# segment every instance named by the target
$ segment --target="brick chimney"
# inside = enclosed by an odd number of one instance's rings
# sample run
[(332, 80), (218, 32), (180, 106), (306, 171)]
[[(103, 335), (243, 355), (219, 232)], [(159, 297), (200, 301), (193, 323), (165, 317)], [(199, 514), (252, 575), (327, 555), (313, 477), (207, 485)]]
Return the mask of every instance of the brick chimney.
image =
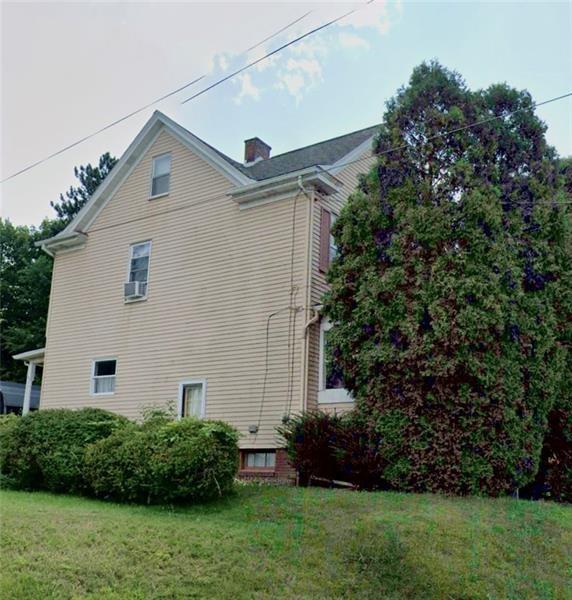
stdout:
[(253, 163), (259, 160), (267, 160), (270, 156), (271, 147), (257, 137), (245, 140), (245, 157), (244, 155), (245, 164)]

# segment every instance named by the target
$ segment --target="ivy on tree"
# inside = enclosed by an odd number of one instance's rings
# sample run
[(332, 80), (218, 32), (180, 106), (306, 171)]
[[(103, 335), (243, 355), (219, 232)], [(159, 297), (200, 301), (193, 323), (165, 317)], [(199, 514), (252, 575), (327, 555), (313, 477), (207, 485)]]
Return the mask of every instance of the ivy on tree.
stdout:
[(378, 436), (388, 465), (383, 476), (389, 484), (402, 490), (500, 494), (521, 488), (536, 476), (549, 413), (562, 390), (566, 356), (566, 317), (571, 314), (569, 216), (559, 203), (568, 199), (555, 151), (545, 142), (545, 126), (535, 113), (530, 93), (501, 84), (473, 93), (459, 75), (434, 62), (416, 67), (408, 84), (389, 103), (375, 144), (378, 160), (345, 206), (333, 230), (340, 252), (329, 273), (331, 288), (325, 299), (325, 313), (335, 324), (329, 339), (335, 363), (342, 369), (347, 386), (357, 399), (356, 408)]

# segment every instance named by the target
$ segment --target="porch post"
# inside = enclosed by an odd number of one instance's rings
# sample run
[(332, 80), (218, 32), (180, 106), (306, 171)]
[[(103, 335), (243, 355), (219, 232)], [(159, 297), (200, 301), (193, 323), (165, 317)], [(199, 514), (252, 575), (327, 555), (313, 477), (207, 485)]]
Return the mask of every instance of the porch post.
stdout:
[(22, 411), (22, 415), (26, 415), (30, 409), (32, 387), (35, 376), (36, 366), (36, 362), (29, 361), (27, 364), (28, 367), (27, 374), (23, 404)]

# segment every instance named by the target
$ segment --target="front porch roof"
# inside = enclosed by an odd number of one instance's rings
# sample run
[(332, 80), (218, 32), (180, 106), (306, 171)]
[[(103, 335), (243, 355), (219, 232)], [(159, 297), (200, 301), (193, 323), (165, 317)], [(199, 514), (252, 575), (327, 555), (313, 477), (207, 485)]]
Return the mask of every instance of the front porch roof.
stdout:
[(45, 353), (45, 348), (36, 349), (28, 351), (14, 355), (12, 356), (16, 360), (20, 360), (33, 363), (39, 365), (43, 365), (44, 361)]

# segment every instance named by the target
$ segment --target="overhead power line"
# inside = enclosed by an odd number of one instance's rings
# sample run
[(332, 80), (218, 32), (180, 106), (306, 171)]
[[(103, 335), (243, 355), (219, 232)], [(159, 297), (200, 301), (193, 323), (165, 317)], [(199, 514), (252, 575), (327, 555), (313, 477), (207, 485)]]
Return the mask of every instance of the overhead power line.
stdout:
[[(139, 113), (164, 100), (197, 83), (208, 75), (204, 74), (188, 83), (168, 93), (136, 110), (65, 147), (37, 161), (1, 180), (0, 183), (4, 183), (34, 168), (107, 130)], [(184, 104), (198, 97), (244, 71), (274, 55), (286, 48), (336, 23), (375, 2), (375, 0), (368, 0), (361, 6), (351, 10), (301, 35), (252, 62), (215, 82), (182, 102)], [(299, 22), (314, 11), (310, 10), (296, 19), (241, 53), (247, 53), (280, 34)]]
[[(510, 116), (519, 112), (531, 110), (540, 106), (561, 100), (572, 96), (572, 92), (571, 92), (543, 101), (535, 103), (528, 107), (519, 108), (500, 115), (496, 115), (476, 122), (439, 133), (429, 137), (422, 143), (424, 144), (432, 140), (448, 136), (458, 132)], [(337, 164), (336, 169), (347, 166), (376, 157), (392, 153), (410, 146), (407, 144), (402, 144), (371, 155), (365, 156), (343, 163)], [(326, 168), (323, 169), (331, 175), (334, 175)]]
[[(0, 181), (0, 183), (4, 183), (46, 162), (51, 159), (56, 157), (92, 138), (140, 113), (149, 108), (161, 102), (194, 85), (207, 77), (207, 73), (200, 76), (169, 92), (95, 131), (68, 145), (33, 163), (23, 168)], [(310, 10), (273, 33), (240, 53), (240, 55), (244, 55), (277, 36), (301, 21), (314, 11)]]
[[(122, 222), (114, 223), (90, 230), (94, 232), (100, 231), (144, 220), (165, 214), (187, 210), (190, 208), (224, 198), (228, 198), (228, 194), (224, 193), (202, 198), (197, 201), (148, 215), (139, 216)], [(509, 116), (517, 112), (525, 110), (531, 110), (536, 107), (554, 102), (572, 96), (572, 92), (566, 94), (533, 104), (529, 107), (519, 109), (506, 113), (485, 119), (431, 136), (428, 140), (449, 135), (462, 129), (467, 129), (495, 120)], [(379, 154), (369, 155), (347, 162), (338, 164), (336, 168), (344, 167), (367, 160), (375, 159)], [(556, 204), (561, 205), (572, 204), (572, 202), (568, 201), (542, 200), (533, 204)], [(405, 144), (384, 150), (381, 154), (385, 154), (405, 148)], [(528, 201), (512, 201), (511, 204), (521, 204), (528, 203)], [(322, 167), (323, 170), (333, 176), (336, 175), (326, 168)]]
[(193, 100), (212, 89), (261, 62), (280, 52), (290, 46), (297, 43), (306, 38), (334, 24), (366, 7), (367, 5), (371, 4), (376, 0), (368, 0), (364, 5), (349, 11), (311, 30), (282, 45), (261, 57), (253, 61), (230, 74), (220, 79), (181, 102), (184, 104)]

